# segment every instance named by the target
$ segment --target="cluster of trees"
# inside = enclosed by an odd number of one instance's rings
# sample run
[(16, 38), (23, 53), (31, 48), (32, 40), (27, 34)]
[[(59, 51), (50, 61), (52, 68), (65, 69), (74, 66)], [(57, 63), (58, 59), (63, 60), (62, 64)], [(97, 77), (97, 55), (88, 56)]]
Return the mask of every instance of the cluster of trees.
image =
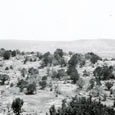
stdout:
[(67, 75), (64, 69), (59, 69), (58, 71), (52, 70), (52, 71), (51, 75), (52, 79), (60, 79), (58, 80), (65, 78), (63, 77)]
[(0, 51), (0, 55), (6, 60), (10, 59), (11, 56), (14, 57), (17, 55), (18, 51), (16, 50), (9, 50), (1, 49)]
[(36, 91), (36, 83), (35, 82), (31, 83), (29, 83), (25, 80), (22, 79), (18, 81), (17, 86), (18, 88), (19, 86), (21, 93), (24, 89), (25, 87), (26, 91), (25, 93), (29, 95), (32, 94), (34, 94)]
[(102, 58), (92, 52), (87, 53), (85, 54), (85, 58), (90, 60), (91, 63), (95, 64), (98, 60), (102, 60)]
[(64, 54), (64, 53), (62, 49), (56, 49), (56, 52), (55, 50), (54, 54), (49, 53), (51, 52), (46, 52), (46, 53), (42, 55), (42, 67), (50, 65), (51, 67), (52, 63), (54, 65), (61, 65), (61, 67), (64, 66), (66, 66), (66, 62), (63, 56)]
[(113, 108), (107, 107), (107, 106), (100, 103), (100, 99), (99, 102), (94, 101), (93, 102), (91, 97), (90, 97), (86, 99), (85, 97), (77, 98), (79, 97), (74, 97), (68, 104), (65, 100), (63, 101), (62, 102), (62, 107), (61, 107), (56, 110), (55, 106), (53, 105), (49, 110), (50, 115), (115, 115), (115, 110)]
[(105, 80), (114, 79), (115, 77), (113, 73), (113, 67), (111, 66), (106, 66), (100, 67), (100, 66), (96, 68), (93, 73), (96, 78), (96, 79), (101, 80)]
[(68, 62), (68, 66), (67, 73), (70, 77), (70, 79), (71, 79), (73, 83), (77, 83), (75, 82), (79, 79), (79, 75), (78, 72), (76, 68), (76, 66), (78, 63), (80, 59), (80, 55), (78, 54), (74, 54), (70, 59)]

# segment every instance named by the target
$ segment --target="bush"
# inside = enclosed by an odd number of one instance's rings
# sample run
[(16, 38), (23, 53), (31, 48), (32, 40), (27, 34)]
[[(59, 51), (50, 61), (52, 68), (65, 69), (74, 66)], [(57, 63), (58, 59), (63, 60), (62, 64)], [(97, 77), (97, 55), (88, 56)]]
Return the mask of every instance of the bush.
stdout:
[(6, 74), (0, 74), (1, 85), (4, 85), (5, 81), (9, 80), (9, 76)]
[(108, 107), (100, 103), (100, 100), (99, 102), (93, 101), (92, 102), (92, 98), (88, 98), (86, 99), (85, 97), (79, 98), (75, 97), (68, 103), (66, 102), (62, 103), (62, 107), (61, 107), (56, 110), (55, 107), (56, 106), (52, 106), (49, 110), (50, 115), (115, 115), (115, 110), (113, 110), (113, 108)]
[(61, 57), (63, 57), (64, 53), (62, 49), (56, 49), (55, 53), (54, 51), (54, 56), (57, 60)]
[(5, 51), (3, 55), (3, 57), (6, 61), (7, 60), (9, 59), (11, 54), (10, 51)]
[(17, 86), (18, 88), (19, 86), (21, 93), (25, 87), (26, 89), (28, 85), (28, 82), (22, 79), (18, 81)]
[(53, 58), (53, 56), (49, 53), (51, 52), (46, 52), (43, 56), (42, 60), (42, 64), (43, 66), (47, 66), (49, 63), (51, 65)]
[(22, 99), (18, 98), (16, 98), (12, 103), (11, 108), (12, 106), (13, 111), (15, 114), (16, 115), (20, 115), (22, 106), (23, 106), (24, 102)]
[(85, 58), (90, 60), (91, 62), (91, 63), (95, 64), (98, 60), (102, 60), (100, 57), (92, 52), (88, 52), (90, 53), (85, 54)]
[(66, 74), (64, 69), (59, 69), (57, 75), (57, 77), (59, 80), (65, 76)]
[(5, 70), (9, 70), (8, 66), (7, 68), (6, 66)]
[(28, 95), (33, 94), (34, 94), (36, 90), (36, 84), (34, 82), (33, 84), (29, 84), (27, 87), (27, 91), (26, 94), (30, 94)]
[(47, 76), (43, 76), (42, 79), (43, 80), (47, 80)]
[(39, 82), (39, 84), (41, 87), (41, 89), (44, 89), (45, 88), (47, 84), (46, 80), (43, 80)]
[(58, 72), (54, 70), (52, 70), (51, 77), (52, 78), (54, 79), (57, 78)]
[(78, 72), (75, 67), (69, 67), (67, 71), (67, 74), (70, 75), (70, 78), (74, 84), (75, 84), (78, 79), (79, 79), (79, 75)]
[(13, 58), (14, 57), (15, 57), (17, 53), (14, 49), (11, 53)]
[(114, 76), (112, 72), (113, 72), (113, 67), (111, 66), (107, 67), (109, 66), (105, 66), (101, 67), (97, 67), (94, 71), (93, 73), (96, 78), (97, 79), (101, 80), (105, 80), (114, 79)]
[(20, 71), (22, 76), (25, 77), (26, 73), (27, 75), (27, 70), (24, 68), (23, 67)]
[(94, 80), (93, 78), (89, 80), (89, 85), (87, 89), (88, 90), (90, 90), (94, 88), (95, 82), (95, 78)]
[(113, 85), (113, 83), (111, 82), (106, 82), (105, 85), (106, 86), (109, 91)]
[(39, 73), (38, 69), (33, 68), (32, 66), (31, 69), (30, 67), (28, 71), (30, 74), (31, 75), (39, 74)]
[(78, 85), (80, 89), (82, 89), (85, 83), (85, 81), (81, 78), (80, 77), (77, 81), (77, 85)]
[(81, 55), (79, 54), (74, 54), (70, 59), (68, 62), (68, 65), (74, 67), (79, 63), (81, 59)]

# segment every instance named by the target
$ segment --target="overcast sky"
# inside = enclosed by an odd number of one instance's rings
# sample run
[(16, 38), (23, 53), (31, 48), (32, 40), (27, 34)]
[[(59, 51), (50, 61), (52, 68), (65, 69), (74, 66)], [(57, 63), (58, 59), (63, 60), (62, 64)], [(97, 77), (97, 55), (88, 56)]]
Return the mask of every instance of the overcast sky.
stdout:
[(115, 37), (115, 0), (0, 0), (0, 39), (22, 39), (49, 40), (53, 41), (62, 40), (67, 40), (86, 39), (109, 38), (114, 39)]

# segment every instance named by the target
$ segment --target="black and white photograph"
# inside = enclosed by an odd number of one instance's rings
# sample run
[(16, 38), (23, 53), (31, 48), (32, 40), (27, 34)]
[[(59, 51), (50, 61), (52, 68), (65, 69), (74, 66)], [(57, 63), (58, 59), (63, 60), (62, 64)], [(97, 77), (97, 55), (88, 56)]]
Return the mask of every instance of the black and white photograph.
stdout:
[(0, 0), (0, 115), (115, 115), (115, 0)]

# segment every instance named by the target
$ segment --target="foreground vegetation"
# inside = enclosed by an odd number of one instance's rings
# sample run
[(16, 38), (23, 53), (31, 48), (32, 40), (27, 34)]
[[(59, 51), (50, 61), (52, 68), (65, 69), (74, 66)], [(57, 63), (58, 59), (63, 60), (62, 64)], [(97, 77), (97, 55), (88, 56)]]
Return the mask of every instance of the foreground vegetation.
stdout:
[(105, 59), (100, 57), (92, 52), (87, 52), (89, 53), (84, 54), (69, 52), (65, 52), (61, 49), (56, 49), (54, 53), (47, 52), (43, 54), (44, 53), (38, 52), (25, 52), (17, 50), (6, 50), (2, 48), (0, 51), (0, 94), (1, 98), (0, 113), (6, 114), (25, 115), (29, 114), (30, 115), (44, 114), (53, 115), (114, 115), (115, 113), (115, 72), (115, 59)]

